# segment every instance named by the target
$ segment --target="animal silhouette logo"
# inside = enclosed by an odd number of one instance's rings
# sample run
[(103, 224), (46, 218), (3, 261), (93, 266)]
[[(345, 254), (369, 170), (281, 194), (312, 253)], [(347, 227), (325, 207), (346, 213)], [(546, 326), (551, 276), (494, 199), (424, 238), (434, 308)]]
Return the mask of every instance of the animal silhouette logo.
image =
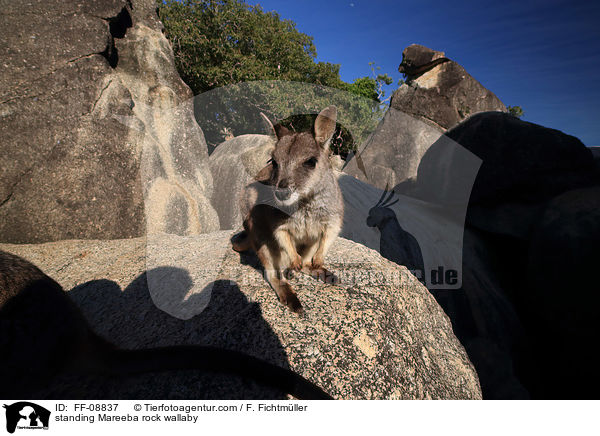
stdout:
[(420, 247), (418, 242), (414, 236), (402, 228), (393, 209), (391, 207), (399, 201), (395, 196), (394, 190), (389, 191), (389, 185), (387, 185), (377, 204), (370, 209), (366, 224), (370, 227), (377, 227), (380, 232), (380, 254), (386, 258), (400, 265), (404, 265), (421, 280), (424, 280), (424, 263)]
[(22, 401), (14, 403), (11, 405), (2, 405), (6, 410), (6, 428), (9, 433), (14, 433), (17, 428), (22, 429), (48, 429), (50, 416), (51, 412), (43, 407), (31, 402)]

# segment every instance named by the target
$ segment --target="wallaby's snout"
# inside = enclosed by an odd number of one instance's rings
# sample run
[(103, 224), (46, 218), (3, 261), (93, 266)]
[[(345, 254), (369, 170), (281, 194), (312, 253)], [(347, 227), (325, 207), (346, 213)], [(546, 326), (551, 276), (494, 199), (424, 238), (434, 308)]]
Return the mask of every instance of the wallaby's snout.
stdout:
[(280, 184), (280, 187), (275, 189), (275, 193), (274, 194), (277, 200), (284, 202), (290, 199), (290, 198), (292, 194), (292, 190), (286, 186), (282, 188)]
[[(294, 181), (293, 178), (294, 174), (289, 174), (284, 172), (287, 168), (282, 168), (279, 166), (275, 165), (274, 175), (275, 179), (273, 183), (273, 193), (276, 203), (282, 206), (289, 206), (295, 203), (299, 199), (299, 194), (297, 191), (298, 181)], [(274, 163), (277, 161), (273, 160), (271, 161)]]
[(313, 191), (323, 175), (327, 168), (315, 168), (316, 163), (323, 152), (317, 146), (311, 134), (303, 133), (284, 138), (279, 141), (271, 159), (271, 164), (273, 165), (272, 182), (274, 199), (277, 204), (284, 206), (290, 206)]

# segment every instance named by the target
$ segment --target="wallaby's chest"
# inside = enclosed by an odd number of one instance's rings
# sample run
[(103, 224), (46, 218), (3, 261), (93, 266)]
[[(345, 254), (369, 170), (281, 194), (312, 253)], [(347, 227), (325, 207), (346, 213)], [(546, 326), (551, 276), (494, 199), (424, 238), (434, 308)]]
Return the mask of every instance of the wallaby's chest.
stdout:
[(327, 216), (325, 212), (317, 208), (305, 208), (301, 208), (293, 213), (285, 224), (288, 231), (297, 244), (308, 244), (313, 243), (319, 240), (323, 231), (327, 224)]

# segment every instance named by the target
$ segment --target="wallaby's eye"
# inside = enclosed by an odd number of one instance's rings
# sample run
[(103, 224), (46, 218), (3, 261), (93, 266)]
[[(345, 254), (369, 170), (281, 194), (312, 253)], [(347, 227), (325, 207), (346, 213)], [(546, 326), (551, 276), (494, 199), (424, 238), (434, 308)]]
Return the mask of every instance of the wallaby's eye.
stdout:
[(313, 157), (309, 158), (311, 159), (306, 160), (303, 164), (305, 167), (310, 168), (315, 168), (315, 167), (317, 163), (317, 158)]

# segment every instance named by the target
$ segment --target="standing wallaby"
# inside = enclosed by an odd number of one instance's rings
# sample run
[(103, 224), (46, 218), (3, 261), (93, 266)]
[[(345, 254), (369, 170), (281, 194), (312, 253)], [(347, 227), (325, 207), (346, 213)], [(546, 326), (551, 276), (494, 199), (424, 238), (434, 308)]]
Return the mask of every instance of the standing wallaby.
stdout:
[(277, 137), (277, 142), (268, 165), (259, 172), (254, 183), (248, 185), (242, 194), (241, 202), (244, 230), (233, 243), (233, 248), (237, 251), (255, 250), (266, 274), (266, 278), (278, 295), (280, 302), (295, 312), (302, 312), (302, 306), (296, 294), (287, 281), (286, 276), (289, 271), (304, 271), (335, 279), (324, 267), (324, 258), (329, 248), (341, 229), (343, 218), (343, 198), (329, 159), (331, 139), (336, 127), (336, 106), (328, 106), (316, 118), (312, 132), (294, 133), (279, 124), (274, 126), (267, 120)]
[(195, 369), (237, 374), (279, 389), (300, 399), (327, 399), (331, 397), (315, 385), (294, 372), (237, 351), (205, 346), (175, 346), (135, 350), (120, 349), (94, 333), (80, 310), (64, 291), (59, 284), (29, 262), (17, 256), (0, 251), (0, 398), (14, 399), (27, 397), (46, 386), (51, 386), (53, 377), (64, 372), (78, 374), (95, 374), (121, 376), (150, 372), (170, 370)]

